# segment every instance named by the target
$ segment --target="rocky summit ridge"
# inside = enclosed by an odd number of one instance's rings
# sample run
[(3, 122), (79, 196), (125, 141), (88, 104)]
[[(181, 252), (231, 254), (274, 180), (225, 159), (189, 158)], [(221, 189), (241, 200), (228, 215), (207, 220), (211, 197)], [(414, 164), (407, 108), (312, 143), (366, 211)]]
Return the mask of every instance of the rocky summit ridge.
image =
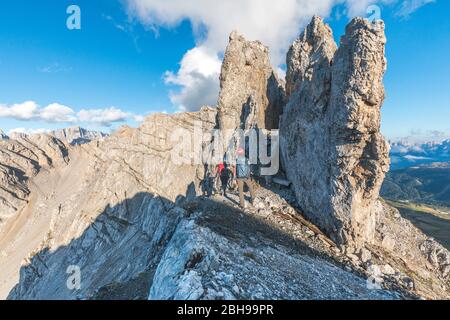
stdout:
[[(204, 107), (198, 112), (150, 115), (138, 128), (123, 127), (109, 136), (93, 142), (75, 146), (59, 137), (44, 135), (0, 140), (0, 217), (0, 297), (12, 299), (368, 299), (449, 298), (450, 253), (434, 240), (427, 237), (379, 198), (379, 189), (389, 165), (389, 148), (380, 132), (380, 110), (384, 97), (382, 79), (386, 68), (384, 28), (382, 22), (371, 23), (358, 17), (350, 22), (338, 48), (333, 39), (331, 29), (318, 17), (314, 17), (306, 29), (293, 44), (288, 53), (286, 84), (279, 80), (271, 67), (267, 47), (233, 32), (223, 62), (218, 107)], [(204, 198), (201, 194), (206, 165), (195, 161), (173, 162), (173, 153), (179, 146), (177, 137), (194, 135), (200, 124), (202, 133), (241, 128), (280, 129), (281, 169), (276, 178), (290, 180), (292, 187), (269, 186), (259, 179), (254, 206), (245, 210), (239, 209), (237, 196)], [(193, 139), (187, 150), (199, 150), (206, 159), (215, 151), (204, 147), (208, 141)], [(68, 276), (78, 269), (81, 283), (68, 286)]]

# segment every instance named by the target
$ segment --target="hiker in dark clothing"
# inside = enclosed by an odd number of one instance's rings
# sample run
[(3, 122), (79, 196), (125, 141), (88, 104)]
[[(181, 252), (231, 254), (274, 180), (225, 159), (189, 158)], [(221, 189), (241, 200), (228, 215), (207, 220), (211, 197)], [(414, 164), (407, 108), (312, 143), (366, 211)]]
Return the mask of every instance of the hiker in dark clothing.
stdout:
[(205, 165), (205, 175), (203, 180), (201, 181), (201, 185), (203, 196), (211, 197), (213, 193), (214, 187), (214, 177), (212, 172), (211, 171), (209, 166)]
[(231, 177), (231, 171), (228, 165), (226, 164), (219, 164), (219, 176), (221, 181), (221, 185), (222, 195), (226, 197), (226, 193), (228, 186), (229, 181)]
[(251, 197), (251, 201), (252, 205), (255, 198), (254, 188), (254, 184), (251, 175), (251, 171), (250, 167), (249, 162), (245, 155), (245, 150), (241, 147), (237, 149), (236, 170), (236, 175), (238, 186), (239, 192), (240, 206), (245, 209), (244, 187), (246, 184), (249, 189)]

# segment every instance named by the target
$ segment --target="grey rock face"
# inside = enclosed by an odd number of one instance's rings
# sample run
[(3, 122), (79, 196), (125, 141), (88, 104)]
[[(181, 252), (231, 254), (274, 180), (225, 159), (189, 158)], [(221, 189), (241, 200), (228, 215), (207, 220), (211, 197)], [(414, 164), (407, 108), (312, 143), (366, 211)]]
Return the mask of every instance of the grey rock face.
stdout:
[(328, 134), (328, 126), (326, 122), (326, 115), (331, 87), (331, 64), (336, 46), (330, 29), (324, 24), (320, 18), (315, 17), (311, 23), (289, 50), (288, 57), (287, 87), (289, 92), (295, 88), (298, 88), (291, 95), (280, 122), (280, 141), (284, 167), (289, 178), (292, 182), (300, 205), (311, 220), (319, 226), (328, 226), (330, 231), (338, 223), (334, 217), (330, 199), (329, 170), (327, 163), (329, 155), (330, 144)]
[[(178, 196), (194, 196), (199, 194), (199, 184), (203, 178), (204, 168), (201, 163), (202, 159), (195, 159), (190, 155), (195, 154), (202, 150), (202, 142), (199, 137), (194, 136), (194, 127), (200, 126), (196, 129), (203, 133), (210, 132), (216, 125), (217, 109), (205, 107), (198, 112), (180, 113), (172, 115), (162, 114), (155, 114), (148, 117), (138, 129), (125, 128), (113, 134), (100, 145), (102, 151), (101, 156), (104, 161), (110, 161), (107, 159), (118, 159), (111, 164), (110, 170), (114, 172), (119, 171), (124, 167), (134, 173), (139, 182), (148, 190), (172, 201), (176, 200)], [(186, 150), (180, 150), (180, 159), (174, 159), (174, 149), (181, 146), (182, 138), (191, 137), (185, 141), (191, 142)]]
[[(21, 270), (21, 281), (9, 295), (9, 299), (84, 299), (103, 298), (199, 300), (218, 299), (397, 299), (402, 297), (398, 292), (385, 290), (370, 290), (365, 279), (341, 267), (311, 250), (293, 245), (293, 241), (251, 215), (242, 216), (241, 212), (230, 206), (213, 200), (205, 200), (191, 204), (189, 211), (176, 206), (169, 200), (141, 193), (112, 207), (108, 206), (84, 231), (81, 235), (68, 244), (54, 249), (45, 248), (33, 254)], [(67, 286), (68, 275), (66, 271), (70, 265), (80, 268), (81, 283), (79, 289), (73, 290)], [(260, 236), (246, 236), (245, 231), (252, 231), (256, 228), (262, 232)], [(46, 245), (51, 246), (58, 236), (55, 232), (55, 239), (48, 238)], [(273, 201), (278, 207), (283, 204)]]
[(380, 111), (385, 95), (382, 79), (386, 70), (384, 23), (380, 20), (374, 25), (366, 20), (356, 18), (347, 26), (346, 34), (341, 41), (341, 45), (335, 56), (332, 69), (332, 85), (328, 118), (328, 123), (332, 124), (330, 128), (330, 137), (333, 147), (330, 156), (334, 164), (331, 169), (332, 195), (332, 203), (336, 209), (336, 214), (343, 223), (353, 234), (346, 235), (342, 233), (341, 238), (359, 238), (369, 241), (373, 241), (377, 216), (382, 213), (382, 208), (379, 202), (379, 192), (386, 173), (389, 169), (389, 145), (381, 134), (380, 129), (381, 120)]
[(244, 239), (232, 237), (233, 232), (226, 231), (226, 224), (221, 232), (217, 232), (215, 227), (204, 222), (205, 217), (200, 215), (191, 219), (183, 220), (178, 226), (166, 250), (156, 271), (149, 296), (150, 300), (173, 299), (177, 300), (258, 299), (287, 299), (292, 300), (315, 299), (397, 299), (401, 297), (396, 292), (369, 290), (366, 280), (340, 268), (333, 264), (314, 255), (292, 253), (287, 247), (275, 243), (268, 237), (259, 237), (258, 240)]
[(259, 128), (273, 129), (278, 128), (279, 120), (279, 115), (281, 114), (284, 102), (284, 90), (270, 64), (268, 48), (258, 41), (249, 42), (236, 32), (233, 32), (230, 36), (230, 41), (226, 50), (222, 68), (220, 83), (221, 88), (218, 102), (219, 124), (221, 129), (233, 129), (240, 128), (243, 110), (248, 101), (251, 96), (257, 108), (256, 117), (256, 121)]
[(315, 16), (298, 39), (294, 41), (287, 54), (286, 91), (288, 97), (302, 85), (307, 83), (311, 84), (312, 77), (321, 79), (321, 81), (317, 81), (317, 90), (316, 98), (320, 98), (320, 94), (322, 90), (319, 84), (329, 90), (331, 76), (330, 65), (336, 51), (337, 47), (334, 41), (332, 31), (328, 25), (324, 24), (320, 17)]
[[(180, 141), (172, 139), (172, 133), (178, 130), (184, 137), (193, 132), (195, 126), (200, 122), (200, 128), (206, 132), (215, 126), (216, 109), (204, 108), (198, 112), (172, 115), (156, 114), (151, 116), (137, 129), (124, 127), (102, 141), (83, 145), (76, 148), (69, 147), (70, 161), (66, 165), (56, 166), (57, 161), (53, 160), (54, 167), (44, 166), (44, 159), (24, 162), (23, 166), (30, 165), (29, 171), (36, 171), (23, 185), (31, 192), (32, 200), (16, 210), (0, 233), (0, 262), (2, 269), (2, 281), (0, 285), (0, 294), (4, 297), (15, 283), (21, 282), (18, 288), (10, 297), (35, 299), (41, 297), (76, 299), (78, 294), (91, 297), (98, 295), (95, 291), (116, 280), (123, 284), (134, 280), (143, 272), (151, 272), (148, 255), (156, 256), (162, 245), (160, 239), (170, 236), (170, 228), (177, 226), (173, 219), (164, 220), (176, 203), (189, 196), (194, 197), (199, 193), (199, 183), (203, 177), (203, 166), (192, 162), (177, 163), (172, 160), (172, 151)], [(64, 269), (77, 264), (86, 278), (84, 291), (74, 293), (68, 289), (62, 281), (68, 277)], [(18, 231), (14, 230), (15, 219), (29, 214), (29, 218), (21, 222)], [(126, 265), (110, 272), (116, 265), (113, 261), (120, 261)], [(50, 136), (41, 136), (42, 139), (58, 140)], [(17, 272), (23, 263), (20, 281)], [(22, 141), (10, 146), (16, 148), (22, 145)], [(155, 198), (161, 198), (166, 205), (155, 205), (161, 202)], [(154, 246), (149, 243), (149, 237), (155, 241)], [(27, 149), (23, 148), (19, 153), (24, 155)], [(43, 271), (48, 266), (48, 278)], [(39, 160), (45, 170), (40, 170)], [(111, 247), (117, 243), (116, 251)], [(15, 234), (11, 240), (8, 234)], [(51, 147), (42, 145), (42, 149)], [(149, 282), (152, 275), (147, 275)], [(49, 279), (55, 280), (51, 285)], [(201, 146), (201, 141), (196, 141)]]
[[(20, 282), (9, 294), (9, 299), (62, 299), (66, 300), (85, 299), (93, 299), (97, 297), (119, 291), (129, 299), (145, 297), (152, 280), (151, 276), (158, 264), (167, 242), (171, 237), (179, 221), (185, 212), (164, 199), (143, 193), (136, 196), (126, 202), (113, 207), (107, 207), (83, 233), (79, 238), (75, 239), (67, 246), (61, 246), (53, 251), (48, 247), (34, 253), (27, 261), (28, 266), (21, 268)], [(80, 284), (79, 288), (67, 286), (68, 276), (67, 271), (70, 266), (74, 266), (80, 270)], [(140, 277), (144, 292), (140, 292), (133, 280)], [(52, 239), (48, 239), (47, 247)]]
[(382, 78), (386, 68), (386, 61), (384, 55), (385, 36), (382, 22), (378, 22), (377, 28), (366, 20), (357, 18), (348, 25), (340, 47), (337, 51), (330, 29), (318, 17), (314, 17), (311, 23), (300, 37), (293, 45), (288, 55), (288, 65), (287, 88), (291, 95), (281, 120), (281, 147), (285, 170), (293, 183), (299, 203), (309, 218), (340, 243), (354, 240), (371, 241), (374, 235), (376, 216), (379, 212), (378, 198), (380, 186), (389, 167), (388, 146), (380, 132), (380, 110), (384, 97)]
[(408, 276), (409, 280), (400, 278), (400, 282), (404, 281), (423, 296), (429, 299), (438, 299), (439, 296), (449, 297), (450, 280), (449, 276), (450, 264), (450, 252), (433, 239), (426, 236), (409, 221), (405, 219), (401, 218), (397, 210), (383, 203), (383, 214), (380, 215), (375, 232), (375, 247), (378, 255), (383, 257), (392, 266), (404, 271)]
[(27, 203), (27, 199), (30, 193), (26, 185), (26, 179), (21, 171), (15, 168), (10, 167), (4, 165), (0, 163), (0, 182), (2, 186), (0, 190), (0, 228), (3, 221), (9, 217), (15, 214), (19, 208), (23, 207)]
[(35, 135), (31, 136), (23, 135), (16, 135), (14, 139), (4, 139), (0, 140), (0, 181), (1, 185), (0, 192), (0, 224), (13, 215), (20, 209), (27, 204), (30, 191), (27, 183), (29, 179), (37, 175), (40, 171), (67, 165), (68, 161), (68, 149), (61, 141), (53, 137), (46, 135)]

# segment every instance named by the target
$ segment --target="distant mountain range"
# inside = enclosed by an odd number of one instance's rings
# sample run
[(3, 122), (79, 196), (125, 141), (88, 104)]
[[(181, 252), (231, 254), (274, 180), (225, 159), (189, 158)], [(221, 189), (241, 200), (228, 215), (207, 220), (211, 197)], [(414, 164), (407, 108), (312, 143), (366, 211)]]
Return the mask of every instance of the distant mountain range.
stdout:
[(450, 162), (450, 138), (439, 143), (431, 142), (420, 144), (405, 142), (399, 142), (391, 143), (391, 170), (393, 170), (415, 166), (423, 164), (428, 164), (438, 162)]
[(384, 198), (396, 201), (404, 201), (449, 207), (450, 209), (450, 140), (445, 140), (441, 142), (413, 143), (407, 141), (391, 143), (391, 170), (387, 175), (382, 187), (381, 194)]
[[(79, 145), (91, 142), (92, 141), (101, 139), (109, 135), (102, 132), (89, 130), (76, 126), (73, 127), (70, 127), (47, 132), (43, 134), (46, 134), (52, 136), (62, 141), (71, 145)], [(12, 133), (8, 136), (0, 129), (0, 139), (17, 139), (21, 137), (26, 137), (32, 135), (40, 135), (41, 133), (32, 134), (28, 134), (19, 132)]]
[(107, 134), (97, 131), (86, 130), (86, 129), (79, 127), (68, 127), (70, 128), (61, 129), (50, 132), (49, 134), (59, 139), (60, 140), (65, 141), (73, 145), (78, 145), (90, 142), (96, 140), (101, 139), (107, 136)]

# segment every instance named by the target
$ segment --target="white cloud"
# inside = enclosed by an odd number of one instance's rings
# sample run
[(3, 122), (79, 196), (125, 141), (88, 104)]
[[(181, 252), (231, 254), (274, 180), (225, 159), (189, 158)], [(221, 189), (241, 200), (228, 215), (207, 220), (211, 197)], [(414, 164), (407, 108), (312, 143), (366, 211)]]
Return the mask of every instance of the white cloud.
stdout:
[(18, 120), (22, 120), (26, 121), (35, 119), (38, 115), (39, 106), (35, 102), (31, 101), (27, 101), (20, 104), (14, 104), (10, 106), (0, 104), (0, 117), (9, 118), (13, 118)]
[(420, 8), (428, 4), (433, 3), (436, 1), (434, 0), (403, 0), (401, 4), (400, 10), (398, 14), (400, 16), (406, 17), (410, 15)]
[[(437, 143), (441, 143), (442, 141), (450, 139), (450, 129), (442, 131), (438, 130), (432, 130), (412, 129), (408, 136), (402, 137), (397, 137), (391, 138), (392, 142), (399, 142), (406, 145), (421, 144), (431, 142)], [(414, 151), (419, 151), (418, 149)]]
[(277, 76), (281, 79), (285, 79), (286, 77), (286, 70), (280, 67), (278, 67), (276, 68)]
[(113, 107), (102, 109), (83, 109), (76, 113), (71, 107), (56, 103), (53, 103), (44, 107), (39, 106), (35, 101), (27, 101), (23, 103), (10, 105), (0, 104), (0, 118), (10, 118), (22, 121), (40, 121), (50, 123), (71, 123), (82, 122), (93, 123), (108, 127), (117, 122), (124, 122), (131, 119), (137, 122), (142, 122), (144, 118), (143, 116), (134, 114), (129, 112), (125, 112), (117, 108)]
[(197, 39), (198, 46), (206, 47), (215, 53), (224, 51), (231, 30), (237, 30), (249, 39), (260, 40), (271, 48), (272, 61), (276, 66), (284, 60), (284, 54), (290, 42), (300, 31), (300, 27), (305, 25), (314, 14), (319, 14), (327, 17), (333, 6), (338, 0), (287, 0), (283, 1), (261, 0), (229, 0), (225, 1), (193, 0), (189, 1), (181, 0), (128, 0), (128, 9), (131, 14), (138, 17), (143, 23), (154, 28), (159, 26), (168, 27), (175, 27), (186, 18), (192, 23)]
[(406, 155), (405, 157), (404, 155), (404, 158), (410, 161), (425, 160), (430, 160), (431, 158), (419, 156), (410, 155)]
[(133, 114), (125, 112), (115, 107), (111, 107), (106, 109), (90, 109), (88, 110), (84, 109), (78, 112), (78, 117), (79, 121), (84, 122), (91, 122), (100, 124), (104, 126), (110, 126), (114, 123), (119, 122), (124, 122), (129, 118), (133, 118)]
[(57, 103), (53, 103), (40, 110), (39, 117), (43, 120), (47, 122), (76, 122), (77, 118), (76, 119), (75, 113), (72, 108)]
[(270, 48), (271, 60), (275, 68), (279, 67), (285, 60), (285, 55), (291, 43), (315, 13), (325, 17), (329, 16), (334, 6), (343, 3), (347, 6), (349, 15), (365, 14), (368, 6), (376, 2), (390, 2), (396, 0), (286, 0), (282, 1), (264, 0), (232, 0), (222, 1), (200, 0), (127, 0), (127, 8), (130, 15), (137, 18), (141, 22), (152, 30), (156, 30), (160, 27), (172, 28), (177, 26), (184, 20), (189, 20), (192, 24), (197, 43), (195, 48), (187, 52), (180, 63), (180, 68), (177, 73), (167, 72), (165, 76), (166, 83), (181, 86), (180, 91), (175, 93), (171, 92), (170, 96), (172, 103), (185, 110), (195, 110), (206, 104), (215, 104), (219, 89), (219, 76), (220, 66), (219, 57), (225, 49), (231, 30), (237, 30), (250, 40), (260, 40)]
[(216, 53), (203, 46), (200, 46), (188, 51), (183, 58), (180, 64), (180, 68), (177, 74), (167, 71), (164, 78), (166, 84), (178, 85), (182, 87), (181, 91), (177, 93), (171, 92), (170, 97), (173, 104), (179, 106), (180, 110), (187, 111), (197, 110), (200, 107), (197, 102), (201, 101), (203, 105), (215, 105), (217, 101), (219, 86), (218, 82), (220, 74), (221, 62)]
[(29, 135), (34, 134), (41, 134), (50, 132), (50, 130), (42, 128), (35, 129), (25, 128), (20, 127), (22, 128), (18, 128), (12, 129), (10, 130), (7, 135), (9, 136), (15, 134), (25, 134)]

